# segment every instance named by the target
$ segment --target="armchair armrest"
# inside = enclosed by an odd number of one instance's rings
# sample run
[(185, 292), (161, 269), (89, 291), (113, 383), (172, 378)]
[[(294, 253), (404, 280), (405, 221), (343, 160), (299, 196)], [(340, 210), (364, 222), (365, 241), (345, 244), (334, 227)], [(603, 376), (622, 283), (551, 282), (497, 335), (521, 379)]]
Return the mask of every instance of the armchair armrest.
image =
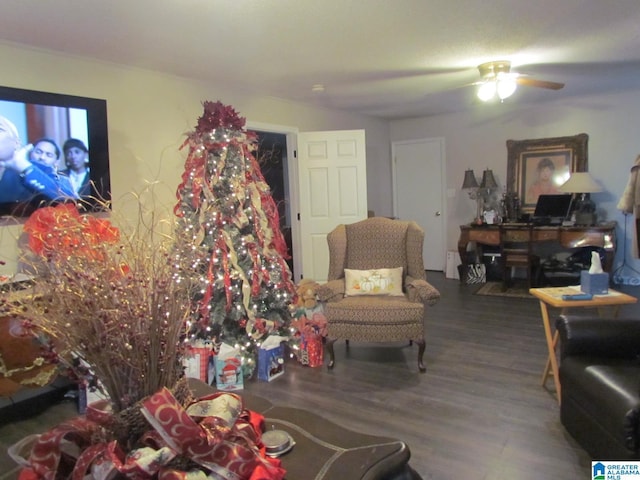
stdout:
[(583, 355), (594, 357), (632, 359), (640, 357), (640, 319), (618, 319), (594, 317), (581, 317), (566, 315), (561, 315), (556, 324), (560, 341), (560, 352), (561, 358)]
[(432, 285), (423, 279), (418, 279), (408, 276), (405, 279), (406, 292), (409, 300), (413, 302), (421, 302), (430, 305), (434, 305), (440, 298), (440, 292)]
[(316, 292), (319, 301), (324, 302), (333, 302), (338, 301), (344, 297), (345, 289), (345, 282), (344, 278), (341, 279), (331, 280), (324, 284), (322, 284), (316, 288)]

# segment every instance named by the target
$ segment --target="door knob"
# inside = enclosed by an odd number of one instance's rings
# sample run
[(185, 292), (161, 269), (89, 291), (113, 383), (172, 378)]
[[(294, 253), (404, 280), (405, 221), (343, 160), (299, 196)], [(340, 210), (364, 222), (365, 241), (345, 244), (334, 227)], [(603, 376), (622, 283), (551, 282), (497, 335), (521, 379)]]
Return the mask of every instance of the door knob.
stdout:
[(440, 211), (436, 211), (435, 214), (435, 216), (441, 216), (441, 212)]

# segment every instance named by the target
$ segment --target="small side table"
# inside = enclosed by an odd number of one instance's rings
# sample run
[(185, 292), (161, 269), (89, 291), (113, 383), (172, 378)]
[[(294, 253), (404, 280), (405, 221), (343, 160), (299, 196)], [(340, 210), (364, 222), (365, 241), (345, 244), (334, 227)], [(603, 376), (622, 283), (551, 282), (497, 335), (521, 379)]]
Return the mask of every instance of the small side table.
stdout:
[(556, 347), (558, 339), (557, 331), (552, 334), (551, 324), (549, 318), (548, 307), (561, 308), (564, 315), (566, 309), (578, 307), (587, 308), (597, 308), (601, 317), (605, 307), (613, 307), (613, 317), (617, 316), (620, 305), (637, 303), (635, 297), (610, 289), (606, 295), (598, 295), (589, 300), (563, 300), (562, 295), (581, 293), (574, 287), (551, 287), (549, 288), (533, 288), (529, 289), (530, 294), (539, 299), (543, 324), (548, 350), (548, 357), (542, 378), (542, 386), (546, 385), (549, 374), (553, 376), (558, 402), (561, 403), (561, 388), (558, 371), (558, 361), (556, 355)]

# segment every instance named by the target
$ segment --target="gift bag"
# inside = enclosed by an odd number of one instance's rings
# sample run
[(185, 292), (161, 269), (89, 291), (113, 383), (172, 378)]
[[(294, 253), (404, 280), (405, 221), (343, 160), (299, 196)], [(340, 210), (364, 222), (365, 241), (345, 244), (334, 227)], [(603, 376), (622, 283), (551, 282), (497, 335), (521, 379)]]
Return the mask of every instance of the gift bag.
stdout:
[(189, 378), (194, 378), (208, 383), (208, 369), (210, 356), (212, 355), (212, 349), (211, 344), (197, 343), (188, 347), (186, 355), (183, 362), (185, 369), (185, 375)]
[(484, 264), (480, 263), (476, 264), (469, 264), (467, 267), (467, 271), (466, 284), (477, 284), (486, 282), (486, 268)]
[(227, 391), (240, 390), (244, 388), (241, 356), (239, 350), (223, 343), (219, 351), (215, 357), (215, 368), (216, 388), (220, 390)]
[(284, 349), (283, 342), (286, 338), (276, 335), (272, 335), (265, 340), (258, 351), (258, 367), (257, 376), (259, 380), (266, 381), (270, 381), (284, 374)]
[(323, 362), (323, 339), (327, 334), (327, 322), (322, 304), (319, 303), (311, 308), (299, 308), (294, 311), (293, 316), (293, 320), (291, 326), (297, 331), (296, 338), (299, 338), (299, 343), (294, 349), (294, 353), (299, 362), (304, 365), (312, 367), (322, 366)]
[(104, 400), (108, 400), (109, 398), (102, 384), (94, 376), (93, 378), (84, 380), (79, 383), (78, 390), (78, 412), (81, 414), (86, 414), (87, 406), (93, 403)]
[(216, 386), (216, 356), (212, 354), (212, 355), (209, 356), (209, 361), (207, 371), (207, 383), (212, 386)]
[(323, 337), (319, 335), (308, 335), (310, 336), (302, 335), (301, 347), (300, 362), (301, 363), (310, 367), (318, 367), (323, 365), (324, 355)]

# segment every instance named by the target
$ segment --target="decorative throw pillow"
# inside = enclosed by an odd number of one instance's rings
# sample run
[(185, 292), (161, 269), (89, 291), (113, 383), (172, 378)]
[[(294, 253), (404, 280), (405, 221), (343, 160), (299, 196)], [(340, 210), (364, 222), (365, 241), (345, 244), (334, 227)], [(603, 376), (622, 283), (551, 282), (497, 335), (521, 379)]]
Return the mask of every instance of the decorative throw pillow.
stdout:
[(345, 269), (345, 296), (372, 295), (379, 295), (402, 296), (402, 279), (403, 267), (388, 269), (363, 270)]

